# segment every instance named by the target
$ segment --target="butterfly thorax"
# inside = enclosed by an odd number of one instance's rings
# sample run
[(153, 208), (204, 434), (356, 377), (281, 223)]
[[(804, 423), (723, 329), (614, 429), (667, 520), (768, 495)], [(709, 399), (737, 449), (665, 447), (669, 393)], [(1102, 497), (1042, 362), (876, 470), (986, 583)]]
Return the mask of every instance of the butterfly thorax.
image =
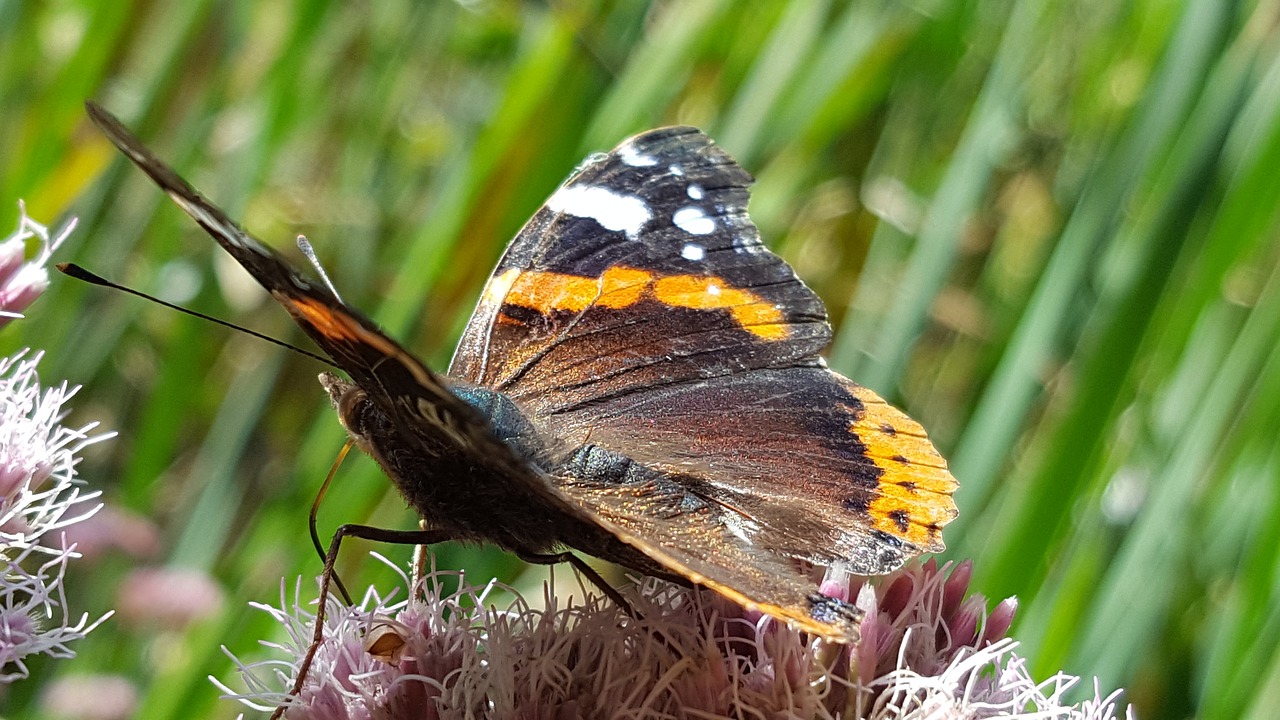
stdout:
[(453, 393), (477, 411), (486, 419), (494, 436), (504, 444), (518, 458), (532, 465), (542, 472), (554, 465), (552, 446), (537, 430), (533, 424), (515, 402), (504, 393), (475, 385), (454, 381), (450, 387)]

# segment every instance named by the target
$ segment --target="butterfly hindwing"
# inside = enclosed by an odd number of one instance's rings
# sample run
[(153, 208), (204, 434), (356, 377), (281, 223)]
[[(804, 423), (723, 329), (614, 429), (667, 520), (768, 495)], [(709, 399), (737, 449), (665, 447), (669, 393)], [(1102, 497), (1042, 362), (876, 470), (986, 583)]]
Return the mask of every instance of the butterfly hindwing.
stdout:
[[(812, 579), (785, 556), (761, 545), (741, 541), (743, 517), (737, 509), (709, 497), (691, 493), (685, 479), (635, 465), (628, 467), (623, 457), (598, 447), (587, 447), (575, 456), (574, 462), (626, 468), (625, 472), (606, 481), (583, 479), (583, 470), (562, 477), (560, 487), (568, 497), (620, 540), (637, 549), (663, 569), (664, 573), (710, 588), (748, 608), (763, 611), (805, 631), (843, 643), (858, 638), (861, 612), (848, 604), (821, 595)], [(626, 563), (626, 558), (600, 553), (608, 559)]]
[(942, 551), (941, 527), (956, 515), (950, 496), (957, 484), (919, 426), (869, 391), (821, 367), (794, 367), (756, 370), (630, 395), (543, 420), (559, 436), (587, 436), (591, 445), (626, 455), (643, 466), (680, 479), (690, 496), (722, 507), (721, 523), (735, 529), (733, 541), (773, 555), (844, 568), (864, 576), (890, 571), (921, 551)]

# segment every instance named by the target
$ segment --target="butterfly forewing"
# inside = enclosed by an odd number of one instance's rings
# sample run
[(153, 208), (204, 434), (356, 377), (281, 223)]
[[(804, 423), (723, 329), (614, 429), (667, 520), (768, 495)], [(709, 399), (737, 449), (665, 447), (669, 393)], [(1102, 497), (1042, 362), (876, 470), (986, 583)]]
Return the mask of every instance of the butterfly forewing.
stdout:
[[(85, 104), (90, 116), (107, 137), (207, 232), (294, 316), (301, 328), (367, 391), (387, 404), (396, 396), (412, 395), (412, 405), (420, 399), (429, 404), (444, 404), (461, 417), (474, 418), (473, 410), (447, 390), (434, 373), (377, 328), (374, 323), (357, 310), (344, 305), (327, 288), (303, 276), (270, 247), (250, 236), (219, 207), (206, 199), (166, 163), (158, 158), (111, 114), (92, 102)], [(473, 418), (478, 428), (484, 429), (483, 419)]]
[[(89, 115), (113, 143), (145, 172), (256, 279), (354, 382), (350, 383), (329, 378), (323, 380), (341, 414), (342, 396), (354, 390), (374, 408), (341, 419), (383, 466), (407, 500), (425, 518), (434, 519), (459, 539), (490, 540), (510, 549), (543, 550), (556, 546), (557, 538), (545, 528), (549, 517), (564, 523), (591, 523), (589, 517), (535, 471), (528, 460), (494, 434), (489, 418), (459, 396), (444, 381), (357, 310), (342, 303), (327, 288), (306, 278), (274, 251), (242, 230), (225, 212), (207, 200), (106, 111), (88, 102)], [(510, 513), (489, 497), (497, 492), (510, 502)], [(487, 483), (466, 482), (467, 472), (485, 479)], [(529, 516), (531, 506), (543, 514)], [(370, 427), (352, 427), (353, 420)], [(590, 532), (575, 535), (591, 539)]]
[(812, 362), (831, 337), (824, 306), (782, 259), (765, 249), (747, 213), (749, 175), (696, 128), (674, 126), (639, 135), (610, 153), (592, 158), (551, 197), (516, 237), (499, 264), (464, 335), (450, 370), (452, 376), (505, 391), (538, 415), (562, 412), (634, 391), (763, 367)]

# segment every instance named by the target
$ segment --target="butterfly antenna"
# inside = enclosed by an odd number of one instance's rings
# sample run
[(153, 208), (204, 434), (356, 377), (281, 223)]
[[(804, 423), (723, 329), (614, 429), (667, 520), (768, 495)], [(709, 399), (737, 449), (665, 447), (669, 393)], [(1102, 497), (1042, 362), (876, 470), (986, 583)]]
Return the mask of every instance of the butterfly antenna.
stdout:
[(54, 266), (64, 274), (76, 279), (93, 284), (121, 291), (150, 301), (171, 309), (227, 327), (301, 354), (340, 370), (342, 369), (330, 359), (266, 335), (212, 316), (177, 305), (140, 291), (105, 279), (73, 263), (59, 263)]
[(297, 236), (297, 245), (301, 251), (307, 258), (333, 296), (341, 303), (345, 304), (317, 256), (312, 245), (305, 236), (301, 234)]

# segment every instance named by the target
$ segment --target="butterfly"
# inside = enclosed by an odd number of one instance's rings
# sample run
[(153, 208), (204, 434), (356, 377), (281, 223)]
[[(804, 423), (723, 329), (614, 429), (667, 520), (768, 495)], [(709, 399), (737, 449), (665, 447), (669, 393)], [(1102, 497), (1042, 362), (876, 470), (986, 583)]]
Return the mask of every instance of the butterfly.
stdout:
[(320, 377), (347, 432), (378, 462), (429, 529), (429, 539), (492, 543), (528, 559), (566, 559), (565, 548), (686, 584), (700, 585), (824, 639), (855, 643), (861, 614), (855, 606), (824, 595), (797, 561), (837, 567), (859, 576), (888, 573), (919, 553), (943, 551), (942, 528), (958, 514), (951, 496), (958, 485), (920, 425), (867, 389), (829, 369), (820, 355), (833, 334), (822, 302), (780, 257), (766, 249), (747, 213), (749, 174), (702, 132), (692, 127), (666, 127), (642, 133), (587, 159), (532, 217), (507, 248), (481, 295), (446, 374), (433, 371), (322, 283), (311, 280), (211, 204), (103, 108), (88, 102), (88, 113), (101, 130), (255, 278), (350, 379), (327, 372)]

